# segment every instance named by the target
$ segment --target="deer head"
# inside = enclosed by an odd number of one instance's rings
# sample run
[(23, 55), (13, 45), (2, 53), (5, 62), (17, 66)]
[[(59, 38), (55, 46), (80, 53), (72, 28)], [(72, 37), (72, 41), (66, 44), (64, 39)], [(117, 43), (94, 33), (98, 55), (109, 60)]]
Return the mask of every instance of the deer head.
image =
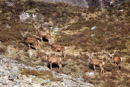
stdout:
[(112, 54), (109, 52), (107, 52), (111, 60), (113, 58), (116, 52), (115, 50)]
[(86, 52), (86, 54), (89, 58), (89, 62), (90, 62), (94, 55), (94, 53), (92, 53)]
[(28, 31), (24, 32), (23, 33), (20, 29), (20, 32), (23, 38), (25, 38), (28, 33)]

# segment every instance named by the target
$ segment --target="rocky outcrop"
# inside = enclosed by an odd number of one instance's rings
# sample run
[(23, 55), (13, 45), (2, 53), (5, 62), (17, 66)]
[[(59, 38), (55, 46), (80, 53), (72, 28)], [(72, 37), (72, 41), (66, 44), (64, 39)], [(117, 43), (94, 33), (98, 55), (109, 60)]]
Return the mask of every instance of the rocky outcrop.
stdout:
[[(77, 78), (73, 78), (72, 76), (61, 73), (56, 73), (55, 71), (51, 71), (48, 67), (38, 66), (34, 67), (28, 66), (24, 64), (20, 64), (16, 61), (8, 58), (2, 55), (0, 55), (0, 66), (1, 64), (0, 69), (0, 87), (95, 87), (92, 84), (85, 82), (83, 78), (81, 77)], [(35, 75), (27, 75), (27, 76), (20, 73), (21, 68), (27, 69), (33, 72), (31, 73)], [(37, 77), (34, 72), (39, 72), (41, 71), (49, 72), (52, 74), (47, 73), (47, 75), (43, 74), (45, 75), (41, 76), (42, 77), (44, 78)], [(49, 75), (52, 75), (54, 79), (55, 78), (60, 78), (60, 80), (55, 81), (51, 81), (51, 79), (49, 79)], [(47, 76), (47, 78), (46, 80), (44, 76)], [(29, 73), (28, 71), (27, 73)]]

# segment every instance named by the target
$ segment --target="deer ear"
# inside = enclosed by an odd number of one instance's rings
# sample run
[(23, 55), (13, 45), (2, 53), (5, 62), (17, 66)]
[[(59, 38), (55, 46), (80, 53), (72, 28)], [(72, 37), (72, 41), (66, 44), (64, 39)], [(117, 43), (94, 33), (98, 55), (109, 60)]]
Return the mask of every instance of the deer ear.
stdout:
[(23, 32), (20, 30), (21, 35), (24, 36)]
[(25, 35), (27, 35), (28, 31), (27, 32), (26, 30)]

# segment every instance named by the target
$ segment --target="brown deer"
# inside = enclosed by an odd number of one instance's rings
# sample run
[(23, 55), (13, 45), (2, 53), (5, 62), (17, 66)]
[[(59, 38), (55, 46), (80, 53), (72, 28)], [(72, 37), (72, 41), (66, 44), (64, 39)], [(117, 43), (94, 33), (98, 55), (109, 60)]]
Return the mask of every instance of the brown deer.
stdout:
[(55, 43), (53, 41), (55, 40), (51, 40), (50, 42), (49, 40), (49, 43), (53, 51), (57, 52), (61, 52), (64, 57), (66, 56), (65, 51), (65, 47), (60, 45), (56, 45), (52, 43)]
[(42, 42), (43, 40), (43, 38), (48, 40), (49, 41), (51, 37), (51, 34), (48, 32), (42, 31), (44, 30), (40, 30), (38, 29), (42, 26), (41, 25), (40, 23), (33, 23), (33, 25), (36, 31), (36, 35), (37, 33), (40, 38)]
[(116, 64), (119, 69), (121, 68), (121, 64), (123, 60), (123, 57), (119, 56), (120, 57), (114, 57), (115, 53), (115, 50), (114, 53), (110, 54), (112, 53), (107, 52), (110, 57), (110, 58), (114, 64)]
[(26, 36), (28, 32), (29, 31), (24, 32), (20, 31), (21, 34), (23, 38), (22, 38), (24, 42), (28, 45), (29, 49), (30, 49), (32, 45), (35, 49), (38, 49), (39, 45), (38, 42), (39, 44), (38, 40), (34, 39), (36, 38), (26, 37)]
[(94, 54), (94, 53), (91, 54), (87, 52), (87, 54), (89, 57), (89, 62), (92, 66), (93, 65), (94, 70), (96, 70), (96, 66), (99, 66), (101, 70), (101, 72), (104, 72), (104, 68), (103, 67), (105, 64), (105, 62), (101, 60), (97, 59), (92, 59), (92, 58)]
[(62, 58), (60, 57), (51, 57), (49, 53), (49, 56), (47, 51), (46, 54), (46, 58), (43, 59), (48, 61), (47, 62), (50, 64), (51, 71), (52, 69), (52, 64), (58, 64), (59, 68), (60, 71), (62, 68), (62, 63), (61, 65)]

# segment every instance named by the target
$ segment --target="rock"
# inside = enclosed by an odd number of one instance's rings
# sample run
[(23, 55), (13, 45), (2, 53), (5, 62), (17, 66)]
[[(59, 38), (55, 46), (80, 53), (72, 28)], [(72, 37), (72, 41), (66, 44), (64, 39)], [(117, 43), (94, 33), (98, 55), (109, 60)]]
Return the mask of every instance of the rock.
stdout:
[(125, 9), (121, 9), (120, 12), (123, 12), (124, 10)]
[(90, 78), (95, 78), (97, 74), (93, 72), (86, 72), (86, 74), (85, 75)]
[(7, 1), (6, 4), (10, 7), (15, 7), (15, 4), (13, 2)]
[(18, 78), (17, 74), (12, 73), (12, 75), (11, 73), (8, 77), (9, 80), (14, 81), (15, 79), (19, 79)]
[(1, 77), (0, 79), (0, 83), (3, 85), (8, 85), (8, 79), (7, 81), (8, 77), (6, 75), (5, 77)]
[(16, 73), (20, 72), (19, 71), (19, 70), (17, 66), (14, 66), (11, 71), (11, 72)]
[(34, 50), (30, 49), (28, 50), (29, 58), (35, 58), (37, 54), (38, 53)]
[(54, 28), (54, 32), (58, 32), (60, 29), (61, 28)]
[(93, 26), (91, 29), (91, 30), (95, 30), (97, 27), (98, 26)]
[(19, 15), (19, 17), (20, 21), (23, 22), (30, 18), (30, 14), (26, 12), (25, 12)]
[[(5, 24), (5, 28), (9, 29), (10, 28), (12, 27), (8, 24)], [(10, 17), (6, 17), (8, 18)], [(10, 20), (11, 19), (9, 19), (9, 20)]]
[(15, 85), (12, 87), (19, 87), (19, 85)]
[(96, 74), (93, 72), (88, 72), (87, 74), (86, 72), (87, 76), (94, 76)]
[[(3, 61), (0, 61), (0, 87), (95, 87), (93, 85), (88, 83), (84, 82), (83, 78), (81, 78), (81, 76), (77, 78), (73, 78), (72, 76), (61, 73), (58, 73), (54, 71), (50, 71), (49, 68), (44, 66), (45, 67), (39, 66), (33, 67), (25, 65), (26, 64), (18, 64), (18, 62), (14, 60), (8, 58), (2, 55), (0, 55), (0, 59)], [(51, 74), (51, 79), (50, 78), (49, 76), (47, 76), (48, 78), (44, 79), (36, 76), (34, 75), (27, 75), (29, 76), (21, 75), (19, 72), (19, 68), (25, 68), (39, 71), (43, 71), (48, 70)], [(61, 79), (56, 81), (50, 80), (53, 79), (53, 77), (57, 79), (58, 78), (59, 78)], [(49, 73), (48, 75), (50, 75)], [(43, 85), (44, 83), (44, 86)]]

